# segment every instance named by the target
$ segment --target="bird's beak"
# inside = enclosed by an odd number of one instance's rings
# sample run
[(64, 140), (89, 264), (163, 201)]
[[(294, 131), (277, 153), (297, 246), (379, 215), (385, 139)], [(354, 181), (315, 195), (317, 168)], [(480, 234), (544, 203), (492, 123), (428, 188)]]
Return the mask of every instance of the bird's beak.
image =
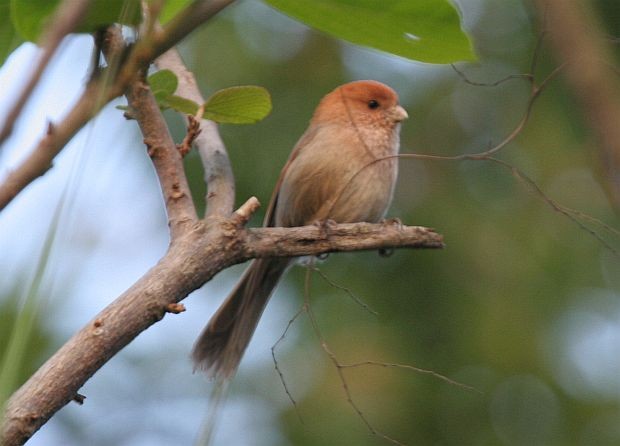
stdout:
[(396, 122), (400, 122), (408, 118), (408, 114), (406, 110), (401, 106), (399, 105), (395, 105), (387, 110), (388, 115), (390, 119), (394, 120)]

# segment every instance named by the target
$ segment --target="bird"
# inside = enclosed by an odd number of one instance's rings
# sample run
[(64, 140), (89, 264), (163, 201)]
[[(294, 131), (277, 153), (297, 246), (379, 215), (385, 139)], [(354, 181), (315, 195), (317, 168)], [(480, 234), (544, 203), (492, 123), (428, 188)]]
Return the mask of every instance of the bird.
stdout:
[[(307, 129), (294, 147), (276, 183), (263, 223), (267, 227), (291, 227), (330, 222), (342, 223), (365, 222), (377, 223), (384, 218), (392, 199), (397, 177), (401, 122), (409, 116), (400, 104), (397, 93), (387, 85), (373, 80), (360, 80), (343, 84), (324, 96), (317, 106)], [(230, 379), (235, 374), (270, 297), (287, 268), (295, 262), (295, 258), (260, 258), (252, 261), (234, 289), (212, 317), (193, 346), (192, 357), (195, 369), (206, 371), (212, 378)]]

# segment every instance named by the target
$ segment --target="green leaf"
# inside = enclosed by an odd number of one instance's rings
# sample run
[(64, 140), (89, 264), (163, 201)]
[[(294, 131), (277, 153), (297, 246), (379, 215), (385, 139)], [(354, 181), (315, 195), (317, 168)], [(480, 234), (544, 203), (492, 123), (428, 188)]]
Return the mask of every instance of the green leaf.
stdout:
[(151, 89), (156, 96), (161, 93), (168, 95), (172, 95), (176, 91), (178, 84), (178, 80), (176, 75), (171, 71), (166, 69), (158, 71), (151, 75), (147, 79), (148, 83)]
[(204, 105), (204, 117), (211, 120), (221, 123), (243, 124), (254, 123), (263, 119), (270, 113), (272, 107), (271, 100), (269, 93), (266, 89), (256, 86), (237, 86), (218, 91), (209, 98)]
[[(141, 19), (141, 13), (140, 0), (92, 0), (87, 14), (83, 22), (75, 31), (80, 32), (92, 32), (112, 23), (119, 23), (129, 25), (137, 25)], [(14, 27), (25, 40), (36, 42), (40, 39), (42, 33), (61, 0), (10, 0), (11, 16)]]
[(475, 55), (468, 37), (461, 29), (458, 11), (446, 0), (264, 0), (269, 4), (288, 15), (332, 36), (360, 45), (373, 48), (413, 60), (431, 63), (448, 63), (475, 60)]
[(157, 102), (161, 109), (171, 108), (181, 113), (194, 115), (197, 112), (199, 105), (193, 101), (173, 94), (176, 90), (178, 85), (178, 78), (171, 70), (160, 70), (149, 76), (147, 80)]
[(169, 95), (161, 102), (157, 102), (161, 105), (159, 106), (163, 105), (167, 108), (171, 108), (178, 112), (183, 113), (189, 115), (195, 115), (199, 107), (197, 103), (193, 101), (179, 96), (173, 95)]

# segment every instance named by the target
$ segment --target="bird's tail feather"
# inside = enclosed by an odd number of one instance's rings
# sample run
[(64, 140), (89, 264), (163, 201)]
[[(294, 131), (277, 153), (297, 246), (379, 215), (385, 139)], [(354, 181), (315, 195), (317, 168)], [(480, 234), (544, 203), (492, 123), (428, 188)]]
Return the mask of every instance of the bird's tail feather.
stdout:
[(249, 343), (269, 299), (279, 280), (292, 260), (286, 258), (255, 259), (244, 274), (235, 288), (211, 319), (195, 343), (192, 354), (195, 368), (206, 371), (215, 378), (230, 378), (234, 374)]

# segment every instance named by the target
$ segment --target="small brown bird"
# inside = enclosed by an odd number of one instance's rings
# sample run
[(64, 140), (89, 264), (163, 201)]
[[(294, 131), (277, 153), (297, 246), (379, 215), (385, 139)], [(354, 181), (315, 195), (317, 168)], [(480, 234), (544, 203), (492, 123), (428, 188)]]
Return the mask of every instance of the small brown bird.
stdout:
[[(397, 174), (397, 154), (399, 150), (400, 122), (408, 117), (407, 113), (399, 104), (396, 92), (381, 82), (366, 80), (344, 84), (325, 96), (318, 106), (308, 128), (297, 143), (281, 173), (275, 188), (265, 217), (264, 226), (289, 227), (306, 225), (333, 219), (337, 223), (360, 222), (378, 222), (383, 218), (391, 202)], [(270, 296), (287, 267), (295, 261), (291, 258), (265, 258), (254, 260), (230, 295), (214, 315), (195, 344), (192, 355), (196, 368), (208, 371), (217, 378), (230, 378), (235, 372), (248, 345)]]

